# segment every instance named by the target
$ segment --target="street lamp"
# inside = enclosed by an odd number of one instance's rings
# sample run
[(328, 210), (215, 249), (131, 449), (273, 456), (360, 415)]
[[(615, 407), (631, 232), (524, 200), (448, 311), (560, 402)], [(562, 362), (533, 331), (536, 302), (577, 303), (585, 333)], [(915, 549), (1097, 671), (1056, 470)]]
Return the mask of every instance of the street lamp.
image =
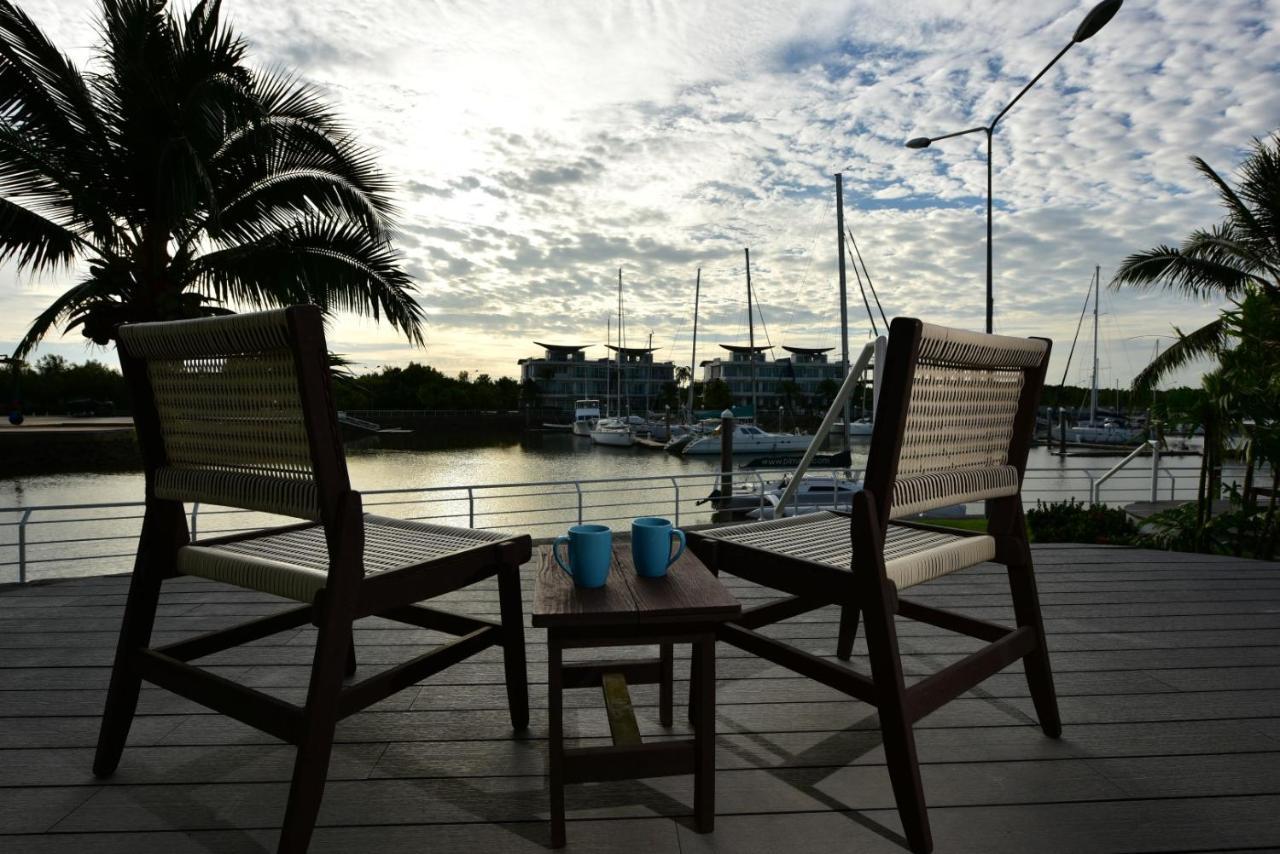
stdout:
[(985, 132), (987, 147), (987, 195), (986, 218), (987, 233), (986, 248), (986, 332), (991, 333), (993, 328), (992, 227), (992, 136), (999, 121), (1048, 70), (1053, 67), (1072, 46), (1090, 38), (1103, 28), (1115, 15), (1123, 4), (1123, 0), (1104, 0), (1090, 10), (1077, 28), (1071, 40), (991, 121), (989, 125), (976, 127), (932, 137), (917, 137), (909, 140), (904, 144), (910, 149), (926, 149), (934, 142), (978, 132)]

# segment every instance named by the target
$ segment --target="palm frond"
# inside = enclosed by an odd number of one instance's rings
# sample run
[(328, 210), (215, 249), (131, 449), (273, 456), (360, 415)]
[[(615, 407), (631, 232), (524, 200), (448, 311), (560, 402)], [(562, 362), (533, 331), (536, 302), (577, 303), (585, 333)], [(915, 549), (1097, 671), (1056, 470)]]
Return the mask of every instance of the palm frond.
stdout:
[(1194, 166), (1214, 184), (1218, 191), (1221, 202), (1227, 208), (1229, 221), (1249, 233), (1260, 234), (1263, 230), (1249, 207), (1237, 193), (1208, 163), (1198, 156), (1191, 157)]
[(207, 295), (229, 302), (258, 307), (304, 302), (314, 303), (326, 311), (345, 311), (386, 320), (416, 345), (424, 342), (425, 315), (413, 297), (414, 285), (400, 265), (400, 258), (388, 243), (376, 239), (357, 223), (333, 222), (314, 217), (247, 244), (214, 251), (195, 259), (183, 280)]
[(19, 270), (37, 271), (50, 269), (69, 264), (75, 257), (80, 243), (74, 232), (24, 207), (6, 199), (0, 198), (0, 263), (11, 258), (15, 259)]
[(50, 42), (29, 17), (9, 0), (0, 0), (0, 115), (7, 124), (65, 142), (77, 141), (83, 146), (106, 147), (106, 132), (85, 80), (69, 59)]
[(1221, 316), (1187, 335), (1174, 327), (1179, 339), (1149, 363), (1133, 380), (1133, 389), (1138, 392), (1150, 391), (1167, 375), (1197, 359), (1217, 356), (1227, 345), (1229, 335), (1226, 320)]
[(1250, 155), (1242, 164), (1239, 170), (1239, 194), (1249, 206), (1260, 231), (1259, 237), (1268, 243), (1273, 254), (1280, 256), (1280, 132), (1276, 132), (1266, 143), (1258, 138), (1254, 140)]
[(16, 346), (13, 354), (15, 358), (25, 358), (49, 333), (53, 328), (78, 311), (88, 302), (101, 296), (103, 290), (101, 281), (91, 277), (77, 284), (57, 297), (54, 301), (33, 320), (23, 337)]
[(1161, 245), (1154, 248), (1130, 255), (1121, 262), (1111, 282), (1111, 288), (1117, 288), (1124, 285), (1145, 289), (1162, 288), (1178, 291), (1190, 297), (1201, 299), (1213, 296), (1229, 296), (1243, 294), (1250, 285), (1266, 285), (1265, 279), (1231, 264), (1197, 255), (1182, 248)]
[(315, 168), (298, 168), (264, 176), (220, 211), (217, 230), (211, 235), (220, 242), (253, 240), (289, 221), (289, 214), (304, 216), (317, 211), (324, 216), (357, 221), (372, 234), (380, 236), (385, 233), (385, 222), (366, 194), (338, 174)]

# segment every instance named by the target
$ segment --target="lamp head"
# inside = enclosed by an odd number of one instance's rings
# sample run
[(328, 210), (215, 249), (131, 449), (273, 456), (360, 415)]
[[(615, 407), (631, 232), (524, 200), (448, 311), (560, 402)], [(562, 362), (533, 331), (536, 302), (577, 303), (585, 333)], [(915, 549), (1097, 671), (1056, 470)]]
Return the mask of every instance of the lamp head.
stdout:
[(1112, 19), (1122, 6), (1124, 0), (1104, 0), (1091, 9), (1079, 25), (1073, 36), (1073, 43), (1080, 43), (1092, 37), (1099, 31)]
[(929, 137), (918, 137), (909, 140), (905, 143), (906, 147), (914, 149), (921, 149), (929, 147), (932, 141)]

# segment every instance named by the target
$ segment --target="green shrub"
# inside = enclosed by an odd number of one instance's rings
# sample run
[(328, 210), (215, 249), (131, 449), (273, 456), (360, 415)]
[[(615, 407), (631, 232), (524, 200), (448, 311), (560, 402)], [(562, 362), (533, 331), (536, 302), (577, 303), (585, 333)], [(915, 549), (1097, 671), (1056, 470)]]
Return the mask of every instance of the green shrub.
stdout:
[(1266, 506), (1245, 507), (1237, 489), (1233, 486), (1229, 495), (1230, 503), (1228, 509), (1213, 515), (1201, 526), (1195, 501), (1153, 515), (1145, 520), (1141, 535), (1134, 540), (1136, 545), (1167, 550), (1243, 556), (1270, 560), (1274, 558), (1279, 535), (1277, 515)]
[(1125, 544), (1131, 543), (1137, 534), (1137, 527), (1132, 519), (1122, 510), (1101, 504), (1086, 505), (1074, 499), (1066, 501), (1046, 503), (1037, 500), (1037, 506), (1026, 514), (1032, 541), (1039, 543), (1052, 543)]

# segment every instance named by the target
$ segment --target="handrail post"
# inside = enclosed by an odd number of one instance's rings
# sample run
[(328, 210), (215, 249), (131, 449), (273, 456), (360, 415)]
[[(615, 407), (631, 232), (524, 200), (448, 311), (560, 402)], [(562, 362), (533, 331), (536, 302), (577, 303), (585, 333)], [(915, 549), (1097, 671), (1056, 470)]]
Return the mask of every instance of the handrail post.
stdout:
[(1159, 445), (1154, 439), (1151, 443), (1152, 451), (1151, 479), (1150, 486), (1150, 501), (1154, 504), (1158, 499), (1158, 479), (1161, 457)]
[(468, 528), (475, 528), (474, 496), (473, 487), (467, 487), (469, 513)]
[(721, 415), (721, 458), (720, 491), (721, 495), (720, 506), (715, 508), (718, 514), (722, 507), (727, 507), (732, 497), (733, 488), (732, 459), (733, 434), (735, 422), (731, 408), (723, 411)]
[(21, 585), (26, 582), (26, 527), (29, 519), (32, 513), (32, 509), (28, 508), (23, 511), (19, 524), (18, 561), (18, 580)]
[(200, 502), (197, 500), (193, 502), (190, 516), (189, 529), (189, 538), (191, 542), (195, 542), (198, 534), (198, 515)]
[(583, 496), (580, 482), (575, 479), (574, 484), (577, 496), (577, 525), (583, 525)]
[(677, 529), (680, 524), (680, 493), (678, 481), (674, 476), (670, 478), (674, 491), (674, 511), (673, 515), (674, 519), (673, 524)]

